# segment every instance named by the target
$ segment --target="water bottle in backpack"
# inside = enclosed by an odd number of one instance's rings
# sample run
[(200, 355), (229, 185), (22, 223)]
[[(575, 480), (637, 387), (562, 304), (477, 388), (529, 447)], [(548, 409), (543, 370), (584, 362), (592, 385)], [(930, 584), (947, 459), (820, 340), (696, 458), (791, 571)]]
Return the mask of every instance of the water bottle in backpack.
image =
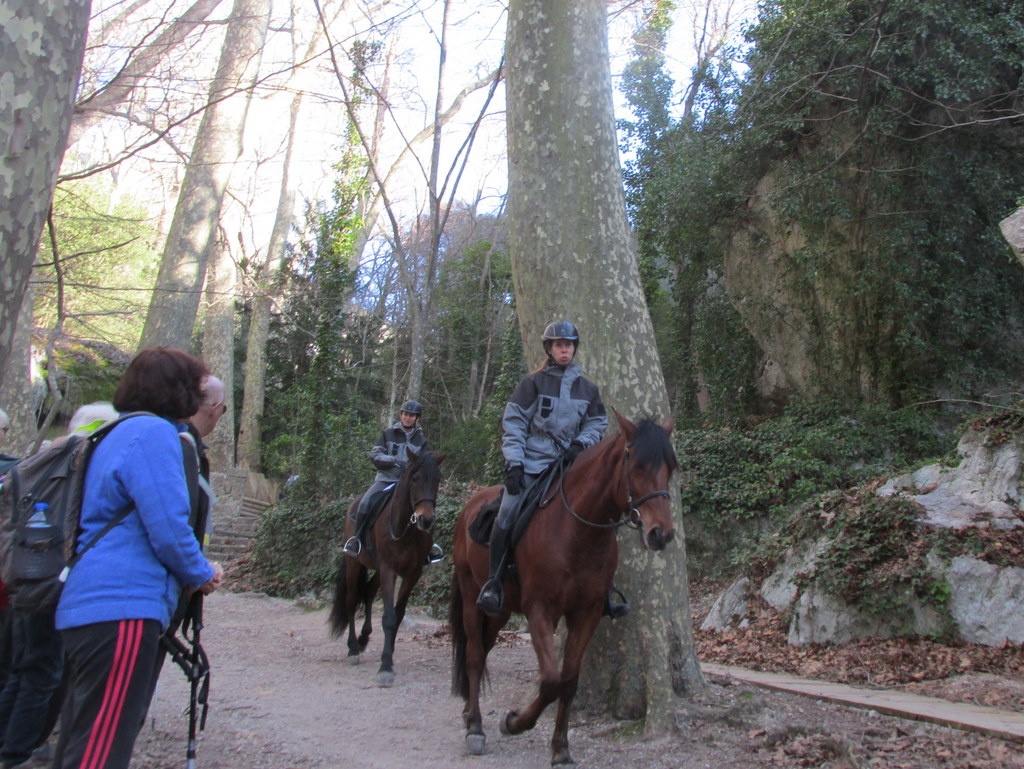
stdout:
[(59, 574), (64, 567), (63, 545), (64, 539), (61, 531), (50, 523), (47, 516), (48, 505), (42, 502), (34, 503), (32, 514), (25, 523), (16, 533), (17, 541), (12, 553), (11, 569), (15, 584), (20, 581), (33, 581), (53, 577)]

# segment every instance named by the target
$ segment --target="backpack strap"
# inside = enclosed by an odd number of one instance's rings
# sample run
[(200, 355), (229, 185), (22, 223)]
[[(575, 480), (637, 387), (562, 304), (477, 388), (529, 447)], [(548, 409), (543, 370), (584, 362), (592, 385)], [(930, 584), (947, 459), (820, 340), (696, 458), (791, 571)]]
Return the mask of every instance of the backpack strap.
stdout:
[[(76, 535), (79, 524), (86, 471), (92, 454), (102, 439), (125, 420), (138, 416), (158, 416), (152, 412), (142, 411), (122, 413), (117, 419), (107, 422), (84, 437), (85, 445), (85, 452), (82, 460), (84, 464), (79, 481), (81, 486), (73, 491), (76, 495), (74, 522), (66, 521), (65, 526), (71, 526), (72, 532)], [(60, 582), (65, 582), (72, 567), (80, 561), (84, 554), (94, 547), (102, 537), (127, 517), (135, 508), (134, 503), (129, 503), (114, 516), (80, 551), (68, 553), (65, 566), (59, 577)], [(65, 538), (67, 543), (66, 548), (73, 548), (77, 536)], [(69, 440), (84, 438), (75, 434)]]
[(112, 519), (108, 521), (100, 531), (83, 547), (81, 551), (76, 552), (68, 561), (58, 578), (60, 582), (65, 582), (72, 567), (77, 564), (84, 554), (90, 550), (105, 535), (128, 516), (135, 508), (133, 504), (129, 504), (115, 515)]

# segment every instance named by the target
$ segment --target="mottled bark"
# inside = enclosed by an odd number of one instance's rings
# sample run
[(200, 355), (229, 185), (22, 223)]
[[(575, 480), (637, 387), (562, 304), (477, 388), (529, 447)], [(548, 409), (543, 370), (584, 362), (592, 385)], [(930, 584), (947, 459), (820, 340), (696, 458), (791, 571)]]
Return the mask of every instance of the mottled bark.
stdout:
[(51, 200), (57, 172), (63, 156), (83, 55), (90, 9), (89, 0), (5, 0), (0, 6), (0, 384), (10, 368), (17, 322), (35, 258), (39, 237)]
[(38, 437), (34, 407), (35, 395), (42, 396), (45, 385), (38, 375), (33, 379), (31, 334), (33, 323), (32, 297), (33, 293), (31, 283), (27, 288), (17, 322), (12, 348), (5, 361), (4, 367), (6, 374), (0, 387), (0, 405), (10, 418), (10, 429), (0, 447), (3, 451), (16, 456), (25, 456)]
[(154, 345), (165, 345), (189, 350), (208, 262), (210, 246), (215, 235), (222, 202), (234, 163), (242, 152), (242, 135), (249, 101), (248, 94), (255, 82), (269, 17), (270, 0), (235, 0), (217, 71), (184, 178), (164, 250), (160, 269), (140, 343), (140, 349)]
[[(509, 13), (507, 94), (508, 106), (510, 251), (520, 325), (527, 354), (541, 357), (540, 336), (545, 323), (562, 316), (578, 323), (582, 337), (578, 359), (588, 376), (600, 385), (606, 404), (631, 418), (668, 416), (668, 399), (638, 273), (634, 246), (627, 222), (615, 134), (604, 0), (512, 0)], [(679, 534), (665, 553), (647, 553), (630, 533), (620, 534), (621, 555), (617, 581), (629, 597), (635, 613), (613, 624), (604, 621), (589, 653), (581, 693), (588, 706), (602, 706), (625, 718), (645, 717), (649, 733), (665, 732), (672, 724), (673, 698), (700, 690), (704, 684), (694, 652), (681, 524), (676, 503)]]

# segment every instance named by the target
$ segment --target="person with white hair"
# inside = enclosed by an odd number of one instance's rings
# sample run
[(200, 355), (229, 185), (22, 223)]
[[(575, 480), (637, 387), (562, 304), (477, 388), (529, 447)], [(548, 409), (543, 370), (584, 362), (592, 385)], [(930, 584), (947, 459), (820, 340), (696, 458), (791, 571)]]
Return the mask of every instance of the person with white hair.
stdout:
[(119, 413), (110, 402), (99, 401), (80, 406), (74, 413), (69, 421), (67, 434), (72, 435), (80, 432), (85, 433), (91, 433), (108, 422), (117, 419)]

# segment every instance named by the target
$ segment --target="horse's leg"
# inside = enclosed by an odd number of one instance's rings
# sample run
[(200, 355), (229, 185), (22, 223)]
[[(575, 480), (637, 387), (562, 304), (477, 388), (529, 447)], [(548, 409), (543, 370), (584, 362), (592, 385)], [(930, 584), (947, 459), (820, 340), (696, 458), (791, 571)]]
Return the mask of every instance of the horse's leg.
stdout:
[(383, 599), (382, 627), (384, 636), (384, 641), (381, 656), (381, 661), (377, 676), (378, 685), (386, 687), (392, 685), (394, 680), (393, 661), (393, 652), (398, 626), (397, 614), (395, 608), (395, 592), (396, 574), (382, 563), (379, 571), (381, 588)]
[(551, 744), (552, 756), (552, 765), (570, 764), (574, 763), (569, 751), (568, 738), (569, 711), (578, 688), (579, 675), (584, 654), (601, 618), (602, 607), (596, 604), (593, 610), (585, 613), (575, 613), (566, 620), (567, 629), (565, 641), (558, 706), (555, 721)]
[(543, 607), (532, 609), (528, 615), (528, 624), (532, 642), (539, 666), (539, 683), (538, 694), (530, 704), (520, 712), (515, 710), (508, 712), (500, 724), (502, 733), (513, 735), (532, 729), (547, 705), (560, 696), (562, 683), (554, 635), (557, 619), (546, 615)]
[(411, 574), (401, 576), (401, 584), (395, 606), (397, 625), (400, 626), (405, 616), (408, 602), (412, 592), (422, 575), (424, 563), (419, 563)]
[(475, 605), (480, 586), (471, 579), (467, 579), (467, 584), (461, 591), (463, 626), (465, 635), (464, 666), (466, 680), (465, 703), (463, 718), (466, 728), (466, 742), (467, 752), (471, 755), (482, 755), (486, 748), (486, 736), (483, 729), (480, 705), (480, 692), (488, 651), (493, 647), (500, 624), (487, 616)]
[(368, 571), (364, 568), (362, 572), (363, 584), (362, 589), (364, 620), (361, 631), (358, 638), (359, 650), (365, 650), (370, 636), (372, 632), (372, 605), (380, 586), (379, 574), (375, 572), (373, 576), (368, 579)]
[[(394, 677), (393, 656), (397, 634), (405, 615), (408, 602), (412, 592), (422, 573), (422, 564), (418, 564), (411, 575), (401, 575), (397, 595), (393, 601), (392, 619), (388, 618), (388, 602), (385, 597), (384, 615), (382, 622), (385, 637), (384, 646), (381, 657), (381, 666), (378, 672), (378, 682), (382, 682), (382, 676), (388, 681), (382, 685), (390, 685)], [(391, 594), (395, 595), (394, 587), (395, 581), (393, 577)]]

